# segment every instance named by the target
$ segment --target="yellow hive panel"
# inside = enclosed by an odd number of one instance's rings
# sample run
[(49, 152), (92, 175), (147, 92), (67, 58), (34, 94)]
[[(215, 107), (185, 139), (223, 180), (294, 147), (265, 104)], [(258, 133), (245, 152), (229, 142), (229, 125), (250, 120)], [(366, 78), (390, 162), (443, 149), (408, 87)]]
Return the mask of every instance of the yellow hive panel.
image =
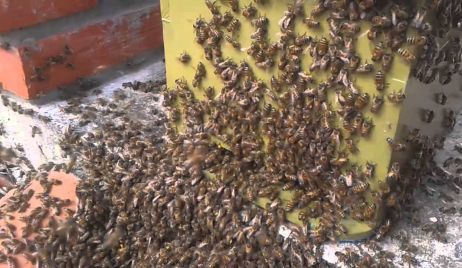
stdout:
[[(199, 16), (210, 21), (211, 15), (203, 0), (161, 0), (164, 35), (167, 81), (168, 87), (174, 87), (176, 78), (185, 78), (189, 83), (193, 80), (198, 62), (204, 63), (208, 71), (201, 87), (213, 86), (218, 89), (222, 88), (222, 83), (219, 77), (213, 74), (214, 67), (205, 58), (203, 47), (195, 42), (195, 34), (192, 26)], [(369, 112), (369, 107), (363, 110), (364, 116), (372, 118), (375, 126), (369, 137), (357, 139), (359, 152), (350, 156), (350, 161), (364, 166), (368, 161), (376, 164), (375, 180), (370, 181), (371, 189), (377, 189), (379, 182), (385, 180), (391, 159), (391, 148), (385, 139), (395, 137), (398, 122), (400, 115), (400, 106), (386, 100), (384, 105), (379, 113), (375, 115)], [(241, 21), (241, 27), (236, 37), (241, 44), (241, 50), (237, 50), (227, 43), (222, 42), (223, 58), (231, 58), (235, 62), (246, 61), (251, 65), (256, 76), (268, 84), (272, 75), (280, 72), (275, 68), (269, 71), (256, 67), (252, 58), (245, 53), (251, 42), (249, 36), (256, 30), (247, 19), (240, 14), (232, 13)], [(410, 73), (410, 65), (396, 54), (391, 68), (386, 77), (387, 87), (383, 92), (384, 96), (393, 91), (404, 90)], [(268, 38), (272, 41), (276, 41), (281, 34), (278, 23), (287, 7), (292, 1), (268, 1), (267, 4), (258, 6), (259, 13), (270, 19)], [(375, 225), (348, 219), (343, 222), (348, 230), (348, 235), (343, 239), (360, 239), (368, 236), (374, 231)], [(370, 59), (374, 44), (367, 39), (368, 24), (362, 22), (361, 29), (357, 41), (357, 51), (360, 55), (363, 64), (367, 58), (368, 63), (372, 63)], [(352, 77), (356, 87), (363, 92), (367, 92), (372, 97), (378, 93), (374, 83), (374, 74), (356, 74)], [(311, 30), (298, 18), (295, 29), (299, 34), (305, 33), (318, 39), (324, 36), (328, 38), (328, 28), (325, 15), (318, 20), (322, 23), (320, 30)], [(186, 52), (192, 56), (191, 62), (185, 65), (178, 61), (178, 57), (182, 52)], [(327, 74), (321, 71), (314, 71), (313, 75), (318, 82), (327, 79)], [(311, 58), (308, 54), (303, 60), (303, 69), (307, 71), (311, 63)], [(295, 223), (301, 224), (297, 217), (297, 210), (288, 215), (288, 219)], [(225, 1), (218, 1), (221, 12), (231, 10)], [(312, 9), (315, 1), (306, 1), (305, 8), (307, 15)], [(335, 102), (335, 92), (329, 92), (329, 98), (334, 107), (339, 107)], [(253, 1), (249, 0), (239, 0), (241, 9)], [(289, 200), (292, 194), (284, 191), (281, 196), (283, 200)], [(204, 97), (200, 91), (194, 90), (195, 96), (200, 99)], [(257, 202), (262, 206), (268, 201), (263, 199)], [(312, 218), (311, 224), (316, 226), (317, 220)], [(377, 63), (376, 70), (381, 69)]]

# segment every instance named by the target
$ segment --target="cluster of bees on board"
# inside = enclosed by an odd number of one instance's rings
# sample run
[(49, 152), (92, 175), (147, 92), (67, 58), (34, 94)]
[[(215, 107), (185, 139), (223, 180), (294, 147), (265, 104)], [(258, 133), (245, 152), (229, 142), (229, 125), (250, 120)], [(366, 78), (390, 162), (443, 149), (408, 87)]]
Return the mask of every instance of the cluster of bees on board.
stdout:
[[(305, 1), (299, 0), (291, 1), (278, 24), (280, 31), (275, 42), (270, 41), (268, 28), (272, 21), (258, 10), (269, 1), (256, 1), (241, 7), (239, 1), (229, 1), (225, 4), (209, 0), (204, 1), (211, 14), (210, 21), (200, 17), (193, 24), (196, 43), (203, 47), (205, 57), (213, 66), (214, 70), (207, 70), (203, 62), (198, 62), (193, 81), (182, 78), (175, 80), (175, 86), (164, 93), (164, 104), (170, 108), (171, 123), (184, 125), (186, 135), (200, 135), (224, 148), (229, 152), (223, 165), (210, 165), (208, 159), (216, 155), (210, 152), (204, 158), (202, 150), (192, 152), (201, 169), (222, 182), (238, 184), (247, 201), (254, 202), (259, 198), (269, 199), (268, 207), (281, 206), (286, 213), (298, 211), (298, 220), (309, 225), (311, 219), (319, 219), (319, 225), (309, 233), (314, 241), (334, 240), (349, 233), (342, 222), (347, 217), (377, 227), (377, 212), (383, 205), (398, 210), (400, 202), (406, 198), (405, 190), (410, 181), (402, 178), (402, 170), (398, 162), (392, 163), (385, 180), (376, 187), (371, 187), (370, 181), (375, 178), (376, 164), (368, 162), (363, 167), (349, 161), (349, 156), (358, 152), (356, 137), (369, 137), (374, 129), (373, 119), (365, 116), (366, 111), (374, 116), (380, 112), (385, 102), (400, 104), (405, 100), (405, 92), (388, 90), (387, 75), (397, 57), (401, 57), (408, 65), (417, 62), (417, 52), (431, 45), (433, 26), (426, 20), (428, 11), (436, 4), (430, 1), (416, 10), (404, 2), (327, 0), (318, 2), (309, 14), (305, 9)], [(401, 142), (391, 138), (386, 139), (392, 152), (408, 152), (410, 148), (421, 149), (431, 155), (432, 150), (441, 143), (439, 138), (431, 139), (414, 130), (409, 130), (409, 136)], [(268, 84), (255, 75), (248, 61), (235, 62), (226, 56), (221, 47), (226, 43), (246, 54), (257, 68), (274, 73)], [(374, 45), (369, 58), (361, 58), (354, 43), (366, 21), (370, 27), (365, 34)], [(308, 29), (320, 28), (320, 19), (327, 16), (328, 36), (315, 37), (295, 32), (295, 21), (302, 20)], [(359, 74), (368, 74), (374, 77), (376, 94), (372, 96), (355, 86), (354, 77)], [(254, 30), (250, 36), (250, 46), (244, 49), (236, 36), (243, 23), (250, 23)], [(202, 86), (204, 77), (217, 75), (223, 84), (221, 89)], [(419, 151), (412, 161), (413, 167), (420, 166), (427, 155)], [(191, 64), (192, 56), (185, 51), (177, 59), (185, 65)], [(280, 197), (280, 190), (292, 192), (292, 198), (283, 203)], [(329, 100), (330, 92), (335, 92), (335, 100), (339, 107), (333, 107)], [(301, 65), (306, 58), (311, 58), (312, 63), (306, 71)], [(448, 127), (452, 127), (456, 121), (454, 112), (448, 119)], [(430, 111), (421, 118), (428, 123), (433, 119)], [(318, 71), (327, 73), (326, 81), (319, 81)], [(444, 94), (437, 99), (444, 104), (447, 98)], [(169, 127), (170, 135), (176, 131), (175, 127)], [(385, 232), (388, 224), (377, 232)], [(205, 99), (196, 98), (195, 95), (204, 95)]]

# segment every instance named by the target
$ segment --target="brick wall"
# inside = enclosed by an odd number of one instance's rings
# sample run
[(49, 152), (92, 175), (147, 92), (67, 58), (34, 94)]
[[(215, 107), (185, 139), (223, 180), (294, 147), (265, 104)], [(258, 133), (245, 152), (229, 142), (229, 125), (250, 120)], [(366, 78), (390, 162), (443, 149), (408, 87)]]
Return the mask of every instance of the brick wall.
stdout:
[(92, 0), (2, 0), (0, 5), (0, 82), (3, 88), (25, 99), (31, 99), (61, 87), (69, 85), (79, 79), (92, 75), (144, 53), (160, 48), (162, 44), (162, 34), (160, 8), (158, 0), (132, 1), (128, 4), (120, 4), (121, 0), (106, 0), (102, 1)]

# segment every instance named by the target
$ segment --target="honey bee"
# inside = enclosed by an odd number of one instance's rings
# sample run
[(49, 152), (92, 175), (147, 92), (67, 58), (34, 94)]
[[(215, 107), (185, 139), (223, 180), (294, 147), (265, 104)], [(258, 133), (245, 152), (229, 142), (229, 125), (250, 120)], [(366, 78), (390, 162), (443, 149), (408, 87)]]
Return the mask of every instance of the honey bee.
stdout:
[(365, 220), (371, 220), (375, 216), (376, 208), (377, 208), (375, 204), (374, 203), (370, 203), (369, 205), (368, 203), (364, 210), (363, 215)]
[(370, 162), (366, 162), (366, 165), (364, 173), (365, 177), (371, 179), (369, 178), (373, 178), (375, 174), (375, 167), (376, 165)]
[(242, 15), (248, 19), (255, 17), (256, 13), (257, 15), (257, 10), (252, 4), (248, 4), (250, 5), (244, 7), (242, 14)]
[(408, 62), (410, 63), (416, 60), (416, 56), (413, 54), (408, 50), (403, 48), (399, 48), (397, 52)]
[(329, 45), (328, 41), (324, 36), (320, 41), (316, 43), (316, 51), (318, 55), (323, 56), (328, 52), (328, 45)]
[(367, 31), (367, 35), (368, 39), (372, 41), (377, 39), (378, 35), (380, 31), (379, 27), (373, 26)]
[(178, 88), (178, 89), (187, 91), (188, 89), (189, 91), (189, 87), (186, 80), (183, 78), (181, 79), (176, 79), (175, 82)]
[(240, 49), (241, 47), (240, 43), (235, 39), (232, 37), (228, 35), (225, 35), (225, 40), (229, 43), (236, 49)]
[(295, 187), (295, 183), (293, 181), (289, 181), (291, 182), (286, 183), (282, 186), (282, 190), (284, 191), (288, 191), (294, 188)]
[(353, 35), (359, 32), (360, 31), (360, 27), (358, 23), (348, 22), (344, 22), (340, 25), (340, 29), (344, 32), (347, 33), (351, 33), (349, 34)]
[(435, 95), (435, 99), (436, 103), (440, 104), (441, 105), (445, 105), (447, 102), (447, 96), (443, 93), (436, 93)]
[(383, 42), (378, 42), (374, 48), (372, 52), (372, 61), (376, 62), (377, 61), (381, 60), (384, 54), (384, 46)]
[(405, 144), (396, 142), (393, 138), (387, 138), (386, 140), (389, 145), (391, 148), (393, 152), (402, 152), (406, 150), (407, 148), (407, 146)]
[(354, 104), (355, 108), (359, 110), (363, 109), (369, 102), (370, 98), (369, 94), (367, 93), (360, 93), (357, 97)]
[(196, 29), (196, 42), (201, 45), (207, 40), (208, 36), (208, 35), (207, 31), (203, 28), (198, 28), (200, 29)]
[(399, 104), (403, 102), (405, 98), (405, 94), (401, 91), (397, 92), (393, 92), (389, 94), (388, 95), (387, 97), (390, 102), (395, 104)]
[(181, 53), (178, 59), (181, 63), (189, 63), (191, 59), (191, 56), (186, 52), (182, 52), (184, 53)]
[(387, 219), (378, 229), (376, 233), (376, 239), (379, 240), (381, 239), (387, 234), (391, 227), (391, 220), (389, 219)]
[(233, 32), (239, 29), (240, 27), (240, 21), (238, 19), (234, 18), (229, 24), (226, 29), (227, 29), (228, 32)]
[(203, 79), (206, 75), (206, 70), (205, 65), (201, 62), (200, 61), (197, 67), (195, 76), (193, 82), (193, 87), (199, 87)]
[(349, 71), (353, 72), (359, 68), (360, 61), (360, 57), (356, 55), (355, 55), (351, 57), (348, 66)]
[(446, 128), (453, 129), (456, 123), (456, 113), (452, 110), (447, 110), (444, 112), (443, 125)]
[(228, 2), (231, 7), (231, 9), (232, 11), (237, 13), (238, 11), (239, 13), (239, 0), (229, 0)]
[(358, 149), (356, 145), (354, 140), (350, 138), (346, 138), (348, 139), (345, 139), (345, 146), (348, 151), (354, 154), (354, 153), (358, 152)]
[(213, 15), (219, 15), (220, 13), (218, 6), (216, 5), (216, 1), (213, 1), (213, 2), (210, 0), (205, 0), (206, 5), (207, 7)]
[(205, 93), (206, 97), (210, 100), (214, 99), (215, 95), (215, 89), (213, 87), (209, 87), (205, 89)]
[(381, 96), (374, 96), (371, 107), (370, 111), (373, 113), (378, 113), (382, 106), (383, 106), (384, 102), (384, 98)]
[(356, 70), (356, 72), (361, 73), (369, 73), (373, 71), (374, 69), (374, 65), (366, 62), (366, 63), (359, 66), (358, 67)]
[(358, 113), (354, 118), (352, 123), (352, 127), (353, 127), (355, 131), (358, 130), (360, 130), (363, 123), (364, 119), (361, 113)]
[(260, 68), (267, 69), (268, 69), (274, 66), (274, 60), (272, 58), (268, 58), (265, 60), (260, 62), (256, 62), (256, 66)]
[(371, 20), (373, 26), (377, 26), (383, 28), (389, 27), (392, 26), (392, 21), (389, 17), (385, 16), (374, 16)]
[(423, 121), (427, 123), (431, 123), (433, 120), (435, 116), (435, 114), (433, 110), (425, 109), (423, 109), (422, 112), (422, 121)]
[(366, 137), (364, 136), (368, 136), (371, 130), (374, 126), (372, 119), (365, 119), (362, 124), (360, 131), (361, 136)]
[(357, 181), (355, 185), (351, 188), (353, 193), (358, 194), (363, 193), (369, 188), (369, 184), (368, 182), (358, 181)]
[(417, 36), (412, 36), (407, 38), (406, 41), (408, 43), (412, 45), (424, 46), (427, 42), (427, 38), (424, 36), (421, 35)]
[(307, 25), (309, 29), (310, 28), (316, 28), (320, 27), (320, 22), (315, 20), (315, 19), (308, 17), (303, 19), (303, 23)]
[(317, 17), (321, 15), (326, 9), (326, 8), (323, 3), (324, 2), (321, 2), (317, 4), (313, 9), (311, 13), (312, 18), (313, 17)]
[(392, 54), (390, 53), (385, 53), (382, 58), (382, 69), (386, 72), (388, 72), (390, 69), (392, 65), (393, 59), (394, 58)]
[(253, 19), (251, 22), (252, 26), (259, 28), (266, 28), (268, 25), (269, 21), (267, 17), (261, 16), (263, 17), (256, 18), (258, 19)]
[(307, 223), (308, 222), (310, 217), (310, 213), (308, 209), (303, 209), (305, 210), (300, 211), (298, 215), (298, 219), (304, 223)]
[(376, 72), (375, 77), (375, 82), (376, 88), (379, 92), (380, 91), (384, 90), (386, 86), (385, 80), (385, 76), (380, 70)]
[(297, 199), (296, 201), (294, 197), (293, 199), (292, 199), (288, 201), (287, 202), (284, 206), (284, 210), (287, 212), (289, 212), (293, 210), (296, 207), (297, 203)]

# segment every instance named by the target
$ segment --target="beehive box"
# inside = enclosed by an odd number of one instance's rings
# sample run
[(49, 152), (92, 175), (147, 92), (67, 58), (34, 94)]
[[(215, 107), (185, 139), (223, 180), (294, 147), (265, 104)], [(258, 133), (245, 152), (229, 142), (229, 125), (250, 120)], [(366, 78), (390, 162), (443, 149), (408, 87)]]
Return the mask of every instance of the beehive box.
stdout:
[[(441, 122), (444, 112), (435, 102), (435, 91), (428, 91), (424, 94), (420, 94), (421, 86), (416, 83), (411, 87), (407, 87), (411, 70), (411, 64), (398, 54), (393, 52), (394, 59), (385, 79), (386, 88), (382, 91), (376, 90), (376, 71), (381, 70), (381, 65), (371, 60), (375, 45), (382, 40), (370, 41), (367, 35), (371, 27), (369, 22), (360, 22), (360, 32), (355, 35), (356, 50), (361, 59), (361, 64), (374, 63), (374, 71), (366, 74), (355, 73), (350, 79), (361, 93), (368, 93), (372, 100), (361, 112), (365, 118), (373, 120), (373, 127), (370, 135), (357, 135), (352, 137), (357, 147), (357, 152), (348, 154), (349, 161), (354, 165), (365, 167), (367, 163), (372, 163), (376, 166), (373, 178), (369, 179), (369, 191), (365, 196), (371, 201), (370, 191), (380, 191), (380, 185), (386, 183), (389, 169), (395, 158), (400, 160), (406, 158), (393, 152), (387, 139), (391, 138), (397, 141), (410, 129), (417, 127), (431, 134), (440, 134)], [(203, 90), (210, 86), (221, 89), (223, 84), (219, 76), (213, 74), (214, 66), (206, 58), (203, 47), (196, 42), (196, 34), (193, 26), (198, 17), (208, 21), (213, 17), (204, 0), (161, 0), (168, 87), (175, 88), (177, 79), (185, 79), (189, 84), (197, 99), (204, 99)], [(253, 58), (247, 53), (251, 45), (250, 35), (256, 30), (249, 19), (242, 15), (243, 9), (252, 3), (257, 9), (259, 16), (266, 16), (269, 20), (267, 36), (271, 42), (277, 41), (282, 35), (279, 23), (285, 12), (294, 1), (265, 1), (261, 6), (249, 0), (241, 0), (239, 4), (239, 13), (232, 12), (228, 1), (215, 1), (216, 5), (222, 14), (229, 10), (240, 23), (239, 30), (232, 35), (240, 44), (240, 48), (236, 49), (228, 42), (222, 40), (220, 44), (225, 59), (231, 58), (236, 64), (244, 60), (251, 66), (255, 76), (267, 85), (271, 85), (271, 77), (281, 74), (277, 67), (279, 56), (275, 57), (275, 66), (268, 69), (257, 67)], [(378, 204), (373, 221), (359, 221), (348, 217), (342, 221), (348, 232), (340, 238), (348, 241), (361, 239), (372, 235), (381, 222), (383, 207)], [(320, 28), (309, 28), (299, 17), (295, 21), (295, 33), (311, 35), (318, 43), (323, 36), (329, 39), (329, 28), (326, 15), (322, 15), (315, 19), (321, 23)], [(318, 83), (329, 78), (328, 72), (319, 70), (308, 72), (313, 60), (306, 49), (302, 57), (302, 70), (307, 71)], [(207, 72), (206, 76), (198, 88), (191, 86), (199, 61), (205, 65)], [(422, 123), (422, 97), (426, 100), (426, 107), (435, 110), (435, 120), (431, 123)], [(386, 100), (378, 113), (371, 113), (370, 109), (373, 96), (382, 96)], [(394, 103), (387, 98), (392, 92), (402, 92), (408, 97), (403, 103)], [(330, 90), (328, 94), (328, 102), (335, 110), (340, 108), (335, 90)], [(296, 209), (287, 215), (288, 220), (297, 224), (303, 224), (298, 217), (300, 210)], [(317, 2), (316, 1), (305, 1), (304, 7), (307, 18)], [(281, 191), (281, 198), (285, 203), (292, 199), (293, 191)], [(177, 60), (182, 52), (191, 55), (191, 61), (185, 64)], [(316, 217), (308, 220), (313, 229), (320, 223)], [(256, 203), (264, 207), (268, 200), (262, 197)], [(405, 48), (414, 53), (413, 47), (405, 45)], [(344, 132), (342, 137), (349, 137)], [(342, 123), (338, 120), (339, 129)], [(342, 141), (342, 149), (346, 145)], [(183, 129), (179, 126), (179, 132)], [(226, 147), (230, 145), (221, 144)]]

